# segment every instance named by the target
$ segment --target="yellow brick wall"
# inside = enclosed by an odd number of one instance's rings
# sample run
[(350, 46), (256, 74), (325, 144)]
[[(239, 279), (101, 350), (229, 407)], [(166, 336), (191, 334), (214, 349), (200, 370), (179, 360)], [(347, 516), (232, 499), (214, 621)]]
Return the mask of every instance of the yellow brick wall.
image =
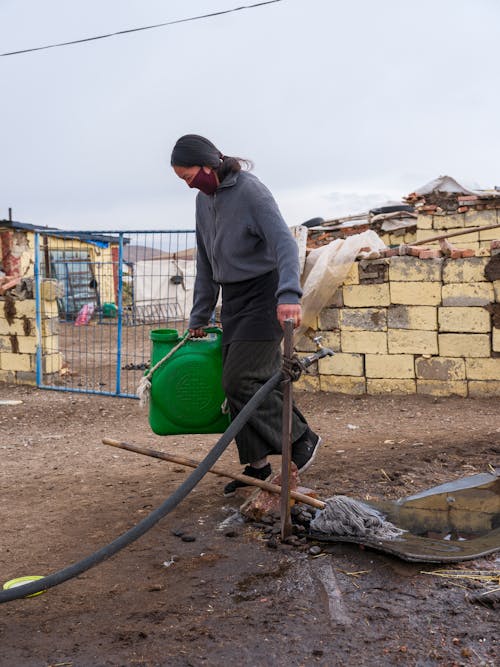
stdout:
[[(493, 327), (500, 299), (500, 280), (493, 283), (487, 280), (484, 271), (491, 254), (488, 246), (479, 257), (457, 259), (423, 260), (410, 256), (388, 258), (387, 281), (369, 283), (370, 271), (364, 265), (363, 270), (357, 264), (350, 270), (348, 282), (341, 287), (337, 307), (324, 310), (318, 317), (324, 345), (336, 351), (335, 356), (321, 359), (313, 374), (301, 379), (299, 387), (307, 390), (359, 394), (426, 394), (434, 396), (500, 396), (500, 329)], [(300, 346), (308, 351), (312, 350), (310, 341)], [(462, 215), (464, 227), (468, 219)]]
[[(9, 308), (5, 308), (7, 301), (3, 298), (0, 302), (0, 380), (25, 384), (36, 384), (36, 356), (38, 343), (36, 313), (36, 303), (35, 299), (15, 300), (10, 301)], [(62, 368), (63, 360), (59, 350), (59, 338), (57, 334), (59, 325), (57, 303), (53, 298), (50, 289), (46, 295), (50, 300), (42, 300), (41, 313), (42, 373), (56, 373)]]

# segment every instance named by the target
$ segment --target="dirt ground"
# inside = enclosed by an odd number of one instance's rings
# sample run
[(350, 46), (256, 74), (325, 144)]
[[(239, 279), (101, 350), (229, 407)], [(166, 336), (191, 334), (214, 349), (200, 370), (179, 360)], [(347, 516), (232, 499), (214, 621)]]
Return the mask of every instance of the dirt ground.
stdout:
[[(100, 565), (38, 597), (5, 603), (0, 610), (0, 667), (215, 666), (368, 666), (401, 665), (418, 666), (499, 665), (498, 609), (471, 603), (467, 597), (485, 584), (431, 574), (440, 566), (410, 563), (352, 544), (323, 544), (319, 555), (286, 544), (270, 549), (261, 531), (247, 523), (228, 523), (243, 497), (223, 498), (224, 479), (208, 474), (185, 500), (143, 537)], [(18, 405), (0, 405), (1, 504), (0, 581), (30, 574), (49, 574), (83, 558), (121, 534), (158, 506), (188, 475), (186, 468), (102, 445), (101, 438), (108, 437), (202, 459), (218, 436), (155, 436), (149, 429), (147, 415), (135, 400), (36, 389), (0, 384), (0, 399), (20, 399)], [(376, 499), (402, 497), (500, 464), (500, 412), (498, 399), (354, 396), (295, 393), (297, 402), (324, 441), (313, 466), (302, 476), (302, 483), (317, 490), (322, 499), (337, 494)], [(499, 571), (499, 554), (450, 567)], [(233, 443), (218, 463), (235, 473), (241, 470)]]

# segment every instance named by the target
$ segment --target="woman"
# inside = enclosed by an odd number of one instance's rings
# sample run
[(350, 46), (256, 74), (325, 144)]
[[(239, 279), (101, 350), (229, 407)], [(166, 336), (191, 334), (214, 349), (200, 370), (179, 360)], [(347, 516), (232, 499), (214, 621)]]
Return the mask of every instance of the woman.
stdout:
[[(296, 328), (301, 320), (299, 263), (297, 245), (270, 192), (254, 175), (242, 170), (242, 165), (249, 167), (248, 161), (223, 155), (210, 140), (190, 133), (177, 140), (172, 152), (171, 164), (176, 174), (190, 187), (199, 189), (196, 202), (197, 269), (193, 305), (188, 326), (192, 336), (203, 337), (222, 288), (223, 385), (233, 420), (254, 394), (281, 366), (280, 342), (283, 334), (282, 327), (285, 320), (292, 319)], [(281, 453), (282, 437), (282, 391), (277, 387), (254, 413), (235, 438), (241, 464), (247, 464), (243, 474), (262, 480), (272, 475), (267, 456)], [(309, 427), (301, 412), (294, 405), (292, 421), (292, 458), (300, 472), (306, 470), (312, 462), (321, 440)], [(245, 483), (234, 481), (225, 486), (224, 495), (231, 495)]]

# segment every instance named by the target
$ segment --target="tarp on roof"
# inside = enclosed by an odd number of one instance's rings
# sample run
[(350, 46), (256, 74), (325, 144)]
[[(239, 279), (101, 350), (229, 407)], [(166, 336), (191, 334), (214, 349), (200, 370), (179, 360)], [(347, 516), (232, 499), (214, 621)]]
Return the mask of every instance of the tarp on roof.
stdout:
[(467, 188), (460, 184), (452, 177), (445, 175), (433, 180), (415, 191), (416, 195), (425, 195), (434, 192), (445, 192), (447, 193), (473, 195), (478, 193), (477, 192)]

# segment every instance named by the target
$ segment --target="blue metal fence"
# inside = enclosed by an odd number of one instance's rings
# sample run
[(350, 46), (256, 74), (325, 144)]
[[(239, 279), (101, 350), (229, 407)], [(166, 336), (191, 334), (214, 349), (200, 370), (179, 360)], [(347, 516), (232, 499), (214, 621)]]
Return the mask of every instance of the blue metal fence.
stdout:
[(52, 231), (35, 231), (35, 273), (38, 341), (37, 352), (37, 385), (42, 388), (136, 398), (136, 389), (150, 359), (150, 330), (160, 328), (185, 330), (192, 302), (195, 273), (195, 234), (193, 230), (153, 231), (68, 232)]

